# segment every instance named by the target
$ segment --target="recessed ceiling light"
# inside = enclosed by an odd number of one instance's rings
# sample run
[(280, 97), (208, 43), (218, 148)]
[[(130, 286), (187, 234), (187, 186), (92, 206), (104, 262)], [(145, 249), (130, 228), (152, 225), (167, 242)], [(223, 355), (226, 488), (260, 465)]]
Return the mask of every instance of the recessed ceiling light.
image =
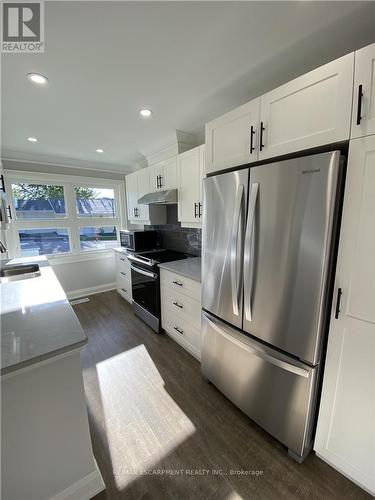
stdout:
[(97, 151), (95, 152), (100, 153), (104, 153), (104, 150), (100, 148), (99, 148), (95, 150)]
[(29, 137), (26, 139), (30, 142), (37, 142), (38, 140), (37, 138), (33, 137)]
[(27, 74), (28, 79), (30, 80), (34, 83), (41, 84), (46, 84), (48, 81), (47, 77), (44, 76), (40, 74), (34, 73), (31, 73)]
[(142, 117), (150, 117), (152, 114), (153, 113), (152, 110), (148, 109), (142, 109), (139, 111)]

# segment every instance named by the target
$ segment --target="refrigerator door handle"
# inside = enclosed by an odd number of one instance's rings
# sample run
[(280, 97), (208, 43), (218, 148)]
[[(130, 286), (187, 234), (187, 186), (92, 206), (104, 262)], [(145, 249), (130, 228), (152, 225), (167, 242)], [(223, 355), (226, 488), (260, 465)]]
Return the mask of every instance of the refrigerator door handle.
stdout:
[(252, 321), (252, 293), (254, 270), (254, 250), (255, 244), (254, 240), (255, 236), (254, 227), (255, 211), (259, 188), (259, 183), (257, 182), (252, 184), (249, 203), (249, 207), (245, 239), (244, 262), (244, 299), (245, 319), (248, 321)]
[(237, 317), (239, 314), (239, 301), (238, 301), (240, 285), (240, 271), (238, 264), (238, 242), (242, 202), (244, 190), (244, 186), (240, 184), (237, 189), (233, 222), (232, 228), (231, 247), (230, 257), (231, 259), (231, 282), (232, 302), (233, 312)]
[(242, 341), (225, 329), (223, 328), (222, 324), (219, 325), (215, 319), (210, 315), (209, 318), (207, 313), (203, 313), (205, 318), (218, 333), (228, 340), (250, 353), (272, 364), (277, 367), (308, 379), (311, 373), (305, 369), (290, 363), (271, 355), (256, 347), (254, 342), (247, 338)]

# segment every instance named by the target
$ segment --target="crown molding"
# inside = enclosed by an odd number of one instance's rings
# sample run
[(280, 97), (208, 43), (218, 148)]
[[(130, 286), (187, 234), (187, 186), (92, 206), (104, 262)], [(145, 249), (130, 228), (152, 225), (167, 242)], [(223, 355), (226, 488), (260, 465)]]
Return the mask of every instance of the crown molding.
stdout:
[(142, 151), (147, 160), (148, 166), (152, 165), (161, 161), (167, 160), (176, 155), (183, 152), (193, 148), (197, 145), (197, 140), (196, 135), (185, 132), (177, 130), (164, 142), (164, 145), (156, 148), (151, 148), (147, 150)]
[(126, 165), (122, 166), (113, 164), (109, 164), (98, 162), (93, 162), (85, 160), (80, 160), (76, 159), (31, 153), (27, 153), (19, 151), (3, 150), (1, 153), (1, 161), (17, 162), (47, 166), (60, 167), (64, 168), (65, 167), (112, 173), (121, 174), (125, 175), (136, 170), (137, 169)]

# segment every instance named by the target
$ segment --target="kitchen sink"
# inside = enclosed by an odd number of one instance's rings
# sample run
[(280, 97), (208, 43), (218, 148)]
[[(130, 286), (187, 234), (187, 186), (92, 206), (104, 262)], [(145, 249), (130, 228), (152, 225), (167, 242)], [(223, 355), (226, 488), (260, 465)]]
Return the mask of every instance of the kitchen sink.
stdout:
[(12, 265), (4, 267), (0, 270), (0, 283), (20, 280), (34, 278), (40, 276), (40, 269), (38, 264), (21, 264), (17, 265)]

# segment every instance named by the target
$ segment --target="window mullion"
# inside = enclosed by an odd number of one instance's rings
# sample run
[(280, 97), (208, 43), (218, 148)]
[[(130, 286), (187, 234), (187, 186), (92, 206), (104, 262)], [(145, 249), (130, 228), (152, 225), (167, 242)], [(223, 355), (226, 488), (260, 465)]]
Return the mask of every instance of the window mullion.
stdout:
[(74, 187), (73, 183), (69, 183), (65, 185), (65, 191), (67, 211), (68, 224), (70, 229), (71, 247), (72, 253), (78, 253), (80, 248), (79, 244), (79, 240), (78, 219), (76, 209), (76, 199), (75, 194)]

